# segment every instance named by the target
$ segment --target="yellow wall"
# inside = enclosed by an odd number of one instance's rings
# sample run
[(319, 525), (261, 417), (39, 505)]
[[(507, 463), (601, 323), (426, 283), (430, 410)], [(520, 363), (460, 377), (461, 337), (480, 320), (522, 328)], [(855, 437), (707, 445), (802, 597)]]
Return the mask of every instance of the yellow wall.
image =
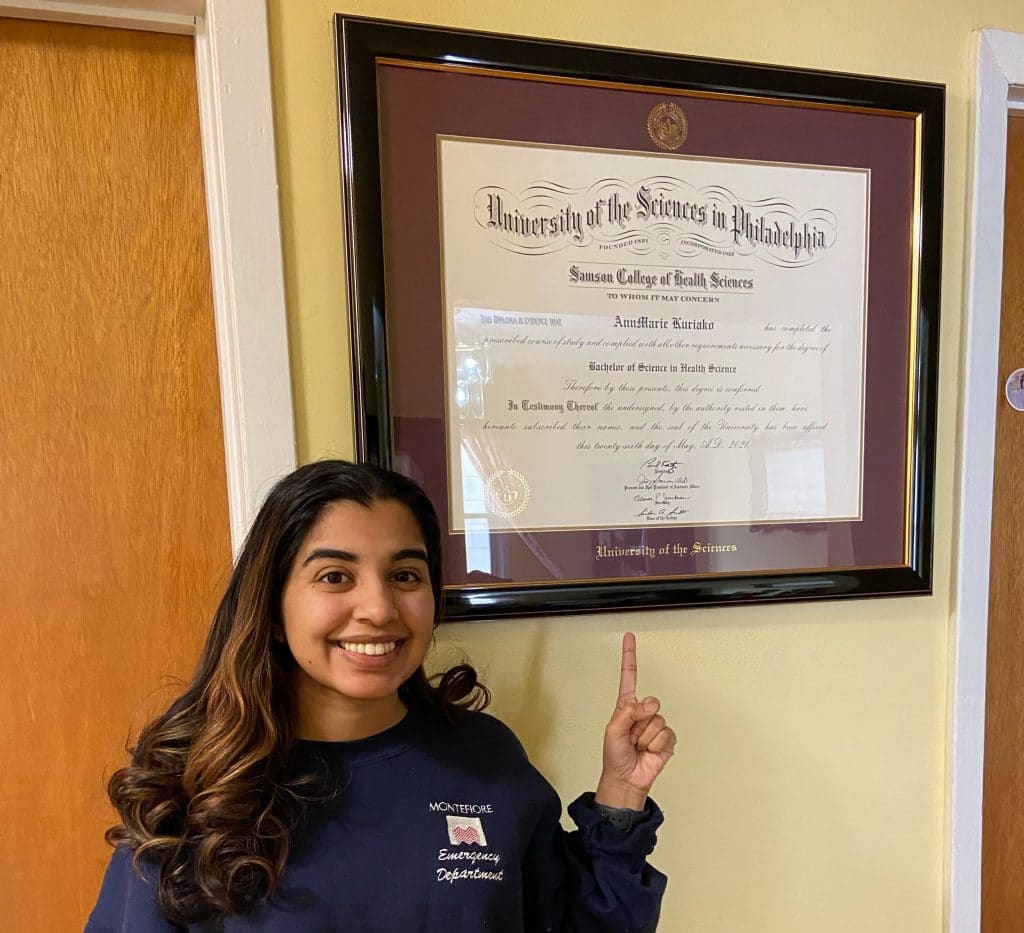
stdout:
[[(353, 0), (344, 13), (734, 59), (942, 82), (948, 87), (940, 415), (937, 486), (935, 595), (928, 598), (640, 613), (450, 626), (438, 635), (442, 659), (460, 645), (488, 676), (498, 714), (508, 720), (566, 801), (596, 781), (603, 721), (614, 700), (619, 633), (628, 626), (640, 637), (641, 691), (659, 693), (681, 740), (677, 755), (655, 791), (668, 816), (655, 861), (670, 877), (661, 929), (713, 933), (937, 933), (942, 927), (945, 895), (946, 693), (960, 348), (972, 29), (983, 26), (1024, 32), (1024, 7), (1019, 0), (797, 0), (767, 5), (735, 0), (700, 3), (521, 0), (518, 4), (479, 0)], [(339, 7), (331, 0), (269, 0), (271, 39), (290, 333), (300, 459), (353, 452), (332, 16)]]

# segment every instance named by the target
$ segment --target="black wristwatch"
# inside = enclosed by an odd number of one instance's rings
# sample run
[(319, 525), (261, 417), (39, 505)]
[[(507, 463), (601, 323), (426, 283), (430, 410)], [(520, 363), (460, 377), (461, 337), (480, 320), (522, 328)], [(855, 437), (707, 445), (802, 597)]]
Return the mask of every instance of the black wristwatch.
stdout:
[(646, 811), (639, 811), (627, 808), (615, 808), (593, 801), (593, 807), (599, 814), (610, 822), (615, 828), (624, 832), (629, 832), (638, 824), (643, 821), (646, 815)]

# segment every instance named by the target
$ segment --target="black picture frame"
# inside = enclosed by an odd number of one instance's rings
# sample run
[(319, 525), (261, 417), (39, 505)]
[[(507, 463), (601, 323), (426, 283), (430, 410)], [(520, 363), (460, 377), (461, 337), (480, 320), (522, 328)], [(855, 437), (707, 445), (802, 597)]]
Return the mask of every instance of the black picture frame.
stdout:
[[(900, 316), (906, 335), (905, 379), (883, 386), (906, 409), (906, 436), (901, 439), (902, 477), (899, 559), (802, 568), (752, 565), (730, 570), (702, 569), (682, 573), (536, 580), (445, 579), (445, 618), (452, 620), (826, 598), (928, 594), (932, 583), (935, 446), (937, 399), (945, 88), (936, 84), (533, 39), (337, 15), (336, 21), (341, 139), (357, 457), (401, 470), (405, 465), (396, 454), (393, 403), (394, 380), (404, 378), (393, 364), (392, 330), (402, 312), (388, 286), (386, 230), (391, 220), (383, 151), (380, 67), (391, 65), (529, 79), (538, 87), (557, 82), (589, 82), (601, 87), (663, 89), (666, 94), (695, 95), (723, 106), (736, 102), (831, 113), (848, 122), (863, 113), (905, 122), (914, 139), (913, 165), (899, 163), (893, 170), (913, 175), (913, 207), (895, 218), (911, 232), (901, 280), (909, 297), (905, 305), (877, 311)], [(445, 483), (429, 468), (418, 478), (431, 493), (443, 522)], [(881, 453), (893, 446), (882, 431), (872, 443)], [(878, 396), (869, 357), (865, 384)], [(415, 188), (429, 202), (429, 184)]]

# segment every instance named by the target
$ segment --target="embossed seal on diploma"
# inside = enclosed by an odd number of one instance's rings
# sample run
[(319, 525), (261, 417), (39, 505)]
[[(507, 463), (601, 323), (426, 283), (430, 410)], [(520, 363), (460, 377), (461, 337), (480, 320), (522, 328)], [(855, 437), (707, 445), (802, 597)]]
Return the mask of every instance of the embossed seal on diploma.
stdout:
[(511, 518), (521, 513), (530, 501), (530, 487), (524, 476), (514, 469), (503, 469), (495, 472), (487, 479), (485, 497), (488, 510), (502, 518)]
[(662, 102), (655, 105), (650, 112), (647, 121), (647, 127), (650, 137), (658, 148), (669, 151), (673, 151), (679, 149), (685, 141), (688, 131), (688, 121), (682, 109), (674, 103), (668, 102)]

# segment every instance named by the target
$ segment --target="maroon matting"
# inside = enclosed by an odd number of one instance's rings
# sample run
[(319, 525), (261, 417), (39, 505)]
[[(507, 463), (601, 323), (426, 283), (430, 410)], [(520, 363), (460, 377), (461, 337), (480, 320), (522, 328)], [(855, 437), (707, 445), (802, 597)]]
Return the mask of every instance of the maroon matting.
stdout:
[[(445, 584), (463, 585), (489, 582), (532, 583), (901, 566), (906, 564), (907, 471), (915, 153), (915, 117), (793, 104), (693, 95), (415, 67), (378, 63), (379, 124), (388, 347), (394, 463), (421, 482), (439, 509), (445, 546)], [(464, 536), (447, 533), (448, 499), (444, 343), (438, 195), (437, 136), (445, 135), (658, 153), (647, 133), (647, 115), (656, 101), (675, 100), (686, 112), (690, 130), (681, 154), (692, 156), (863, 168), (871, 170), (867, 305), (863, 496), (861, 521), (700, 527), (671, 527), (491, 533), (493, 576), (466, 573)], [(736, 551), (680, 558), (656, 553), (663, 545), (689, 541), (740, 545)], [(652, 557), (597, 558), (598, 546), (623, 548), (645, 546), (656, 552)], [(572, 464), (552, 464), (552, 469), (572, 469)]]

